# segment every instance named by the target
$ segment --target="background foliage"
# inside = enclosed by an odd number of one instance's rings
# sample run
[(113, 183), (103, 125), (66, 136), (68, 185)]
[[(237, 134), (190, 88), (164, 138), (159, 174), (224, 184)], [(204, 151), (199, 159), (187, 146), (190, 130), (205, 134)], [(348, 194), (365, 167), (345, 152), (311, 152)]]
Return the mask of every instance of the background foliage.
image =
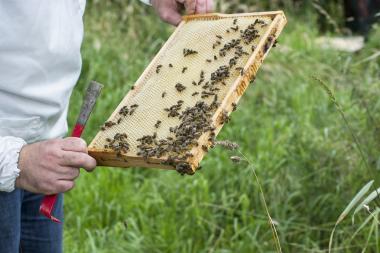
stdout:
[[(290, 21), (280, 38), (280, 45), (272, 50), (258, 74), (256, 81), (248, 90), (229, 124), (225, 126), (218, 138), (239, 142), (242, 151), (255, 165), (264, 189), (270, 212), (275, 222), (284, 252), (325, 252), (331, 230), (339, 215), (358, 190), (372, 178), (376, 187), (380, 186), (380, 134), (380, 59), (370, 57), (380, 50), (380, 29), (374, 29), (370, 40), (361, 52), (352, 54), (322, 49), (315, 41), (320, 32), (317, 11), (306, 1), (218, 1), (218, 10), (224, 12), (266, 10), (284, 8)], [(173, 171), (134, 168), (130, 169), (99, 168), (92, 174), (82, 173), (75, 189), (65, 196), (65, 252), (275, 252), (274, 244), (256, 184), (250, 169), (246, 163), (234, 164), (228, 159), (233, 154), (215, 147), (203, 161), (203, 169), (191, 177), (182, 177)], [(93, 0), (88, 2), (85, 18), (85, 38), (83, 48), (83, 71), (79, 82), (72, 96), (69, 120), (71, 127), (78, 113), (83, 92), (92, 78), (106, 85), (85, 132), (85, 139), (89, 142), (172, 32), (173, 28), (161, 22), (151, 9), (135, 1), (120, 0), (108, 1)], [(353, 224), (346, 220), (337, 229), (333, 247), (339, 252), (358, 252), (368, 244), (367, 252), (380, 252), (378, 224), (365, 226), (355, 237), (350, 238), (368, 216), (367, 212), (361, 211)], [(312, 76), (323, 79), (334, 92), (359, 140), (370, 166), (364, 167), (350, 133), (328, 97)], [(334, 1), (327, 1), (336, 11), (333, 15), (341, 25), (340, 6)]]

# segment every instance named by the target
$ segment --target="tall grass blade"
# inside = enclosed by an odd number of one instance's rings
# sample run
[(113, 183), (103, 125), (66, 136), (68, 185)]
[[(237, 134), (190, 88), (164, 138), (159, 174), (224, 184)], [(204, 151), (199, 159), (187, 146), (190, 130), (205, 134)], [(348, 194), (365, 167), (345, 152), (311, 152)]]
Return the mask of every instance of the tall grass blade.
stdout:
[(372, 180), (366, 184), (356, 195), (338, 218), (337, 223), (340, 223), (348, 214), (353, 208), (363, 197), (369, 190), (372, 185), (374, 181), (375, 180)]
[(373, 212), (371, 213), (359, 227), (354, 233), (351, 237), (351, 240), (354, 239), (359, 232), (367, 225), (369, 221), (373, 218), (375, 219), (377, 217), (374, 217), (380, 213), (380, 209), (378, 208)]
[(369, 230), (368, 236), (366, 241), (366, 245), (365, 243), (364, 247), (361, 252), (364, 253), (366, 250), (369, 244), (369, 242), (375, 227), (377, 227), (377, 224), (376, 223), (372, 223), (371, 227), (370, 228), (370, 232)]
[(369, 190), (372, 185), (374, 181), (375, 180), (372, 180), (366, 184), (355, 196), (341, 214), (335, 224), (330, 236), (329, 245), (329, 251), (327, 252), (331, 253), (333, 238), (336, 228), (340, 222), (342, 222), (348, 214), (354, 207), (363, 197)]
[(259, 187), (260, 194), (261, 200), (263, 204), (268, 220), (269, 224), (271, 228), (273, 238), (275, 243), (276, 249), (276, 250), (278, 253), (282, 253), (282, 250), (281, 245), (277, 231), (274, 223), (269, 211), (264, 193), (262, 186), (256, 172), (255, 168), (253, 164), (239, 149), (238, 151), (244, 158), (248, 163), (249, 164), (256, 181)]
[[(316, 76), (312, 76), (313, 79), (317, 81), (319, 85), (323, 88), (328, 95), (330, 99), (334, 104), (336, 108), (340, 114), (346, 126), (349, 131), (354, 142), (355, 143), (358, 150), (361, 158), (366, 168), (371, 174), (372, 178), (376, 178), (376, 176), (373, 171), (374, 170), (371, 170), (363, 150), (361, 147), (358, 137), (356, 136), (354, 131), (348, 121), (342, 108), (338, 102), (335, 96), (331, 90), (326, 83), (317, 77)], [(375, 187), (375, 191), (377, 192), (377, 196), (379, 196), (380, 194)], [(377, 207), (380, 207), (380, 205), (375, 201)]]
[(323, 16), (324, 16), (329, 24), (333, 26), (336, 33), (341, 34), (342, 34), (342, 32), (337, 23), (328, 12), (324, 9), (319, 1), (320, 0), (313, 0), (312, 2), (312, 6)]
[(380, 188), (377, 189), (368, 195), (359, 205), (354, 211), (352, 219), (352, 220), (354, 224), (354, 217), (359, 211), (363, 209), (365, 205), (367, 205), (372, 201), (378, 196), (378, 192), (380, 191)]

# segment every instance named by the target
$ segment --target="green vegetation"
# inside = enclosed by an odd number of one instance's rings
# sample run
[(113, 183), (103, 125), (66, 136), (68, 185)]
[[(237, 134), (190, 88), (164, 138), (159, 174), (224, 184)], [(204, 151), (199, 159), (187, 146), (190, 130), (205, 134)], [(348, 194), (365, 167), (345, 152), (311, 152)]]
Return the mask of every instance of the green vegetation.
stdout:
[[(224, 127), (218, 139), (228, 139), (239, 143), (243, 154), (253, 163), (263, 188), (269, 211), (277, 228), (283, 252), (327, 252), (331, 232), (339, 216), (363, 186), (371, 180), (376, 188), (380, 185), (380, 58), (368, 58), (380, 50), (380, 29), (375, 29), (365, 49), (355, 55), (322, 49), (314, 42), (318, 35), (317, 18), (311, 8), (298, 13), (288, 12), (289, 23), (280, 38), (280, 45), (272, 50), (258, 74), (257, 79), (244, 96), (237, 111), (232, 114), (232, 121)], [(75, 189), (65, 195), (65, 252), (259, 252), (276, 252), (276, 248), (260, 196), (260, 191), (250, 167), (247, 163), (233, 164), (228, 157), (238, 154), (215, 147), (202, 162), (203, 169), (192, 176), (182, 177), (174, 171), (135, 168), (129, 169), (99, 168), (92, 174), (82, 173)], [(160, 22), (150, 9), (134, 1), (93, 1), (88, 2), (85, 24), (86, 33), (83, 48), (83, 70), (79, 83), (72, 96), (69, 121), (71, 127), (78, 112), (83, 93), (89, 81), (93, 79), (106, 85), (85, 132), (85, 140), (90, 141), (174, 29)], [(380, 252), (378, 220), (373, 219), (364, 208), (356, 213), (354, 225), (348, 218), (340, 222), (335, 231), (332, 247), (337, 252), (359, 252), (367, 246), (367, 252)], [(323, 80), (334, 93), (358, 141), (354, 142), (350, 131), (326, 92), (313, 77)], [(358, 142), (363, 151), (368, 167), (363, 161), (357, 146)], [(369, 205), (372, 211), (375, 207), (373, 200)], [(378, 211), (372, 216), (379, 217)]]

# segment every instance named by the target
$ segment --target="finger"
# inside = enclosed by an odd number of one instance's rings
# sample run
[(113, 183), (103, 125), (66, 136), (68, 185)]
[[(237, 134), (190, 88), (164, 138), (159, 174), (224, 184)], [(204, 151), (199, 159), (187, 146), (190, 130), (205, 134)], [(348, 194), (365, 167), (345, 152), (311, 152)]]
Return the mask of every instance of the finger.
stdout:
[(178, 10), (174, 9), (163, 9), (163, 10), (159, 12), (162, 20), (175, 26), (176, 26), (181, 22), (182, 18)]
[(185, 0), (185, 4), (184, 2), (186, 14), (190, 15), (195, 14), (196, 6), (196, 4), (197, 0)]
[(197, 0), (196, 3), (196, 13), (199, 14), (205, 14), (206, 12), (206, 0)]
[(65, 166), (79, 168), (83, 168), (88, 171), (92, 171), (96, 166), (96, 160), (90, 156), (84, 153), (79, 152), (65, 151), (63, 155), (63, 158), (60, 164), (60, 165)]
[(63, 167), (59, 168), (62, 170), (60, 171), (61, 177), (60, 175), (58, 179), (61, 180), (68, 180), (72, 181), (78, 178), (80, 174), (80, 169), (72, 167)]
[(214, 11), (214, 4), (213, 0), (206, 0), (206, 12), (209, 13)]
[(85, 141), (83, 139), (75, 137), (69, 137), (64, 139), (63, 139), (61, 143), (61, 148), (66, 151), (70, 151), (87, 153), (87, 145)]
[(74, 181), (66, 180), (59, 180), (57, 183), (56, 190), (57, 192), (55, 193), (62, 193), (66, 192), (70, 190), (75, 187), (75, 183)]

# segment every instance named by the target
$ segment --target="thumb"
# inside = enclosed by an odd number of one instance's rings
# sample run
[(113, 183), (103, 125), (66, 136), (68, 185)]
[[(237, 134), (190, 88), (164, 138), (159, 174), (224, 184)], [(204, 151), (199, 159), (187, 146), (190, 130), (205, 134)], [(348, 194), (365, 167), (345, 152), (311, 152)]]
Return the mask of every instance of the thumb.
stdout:
[(177, 26), (182, 20), (182, 18), (179, 12), (174, 10), (166, 10), (161, 16), (161, 18), (162, 20), (175, 26)]

